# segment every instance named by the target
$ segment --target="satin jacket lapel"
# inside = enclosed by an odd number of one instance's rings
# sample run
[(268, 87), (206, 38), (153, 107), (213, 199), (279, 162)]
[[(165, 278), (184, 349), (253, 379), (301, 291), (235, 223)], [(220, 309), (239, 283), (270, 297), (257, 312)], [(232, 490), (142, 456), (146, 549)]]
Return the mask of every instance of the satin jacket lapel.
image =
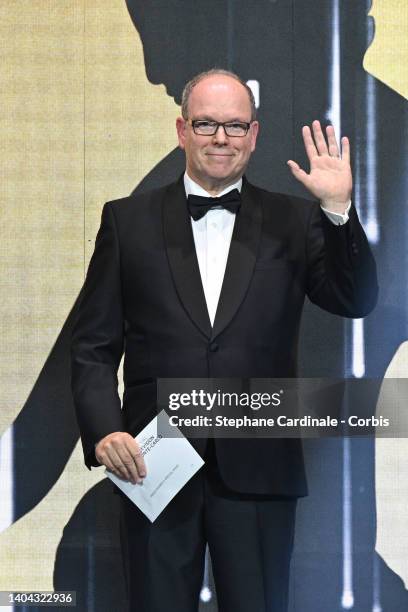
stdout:
[(171, 271), (178, 295), (189, 316), (199, 329), (210, 339), (211, 333), (211, 325), (206, 304), (195, 247), (190, 218), (187, 209), (183, 178), (182, 176), (176, 183), (170, 185), (166, 192), (163, 203), (163, 221), (165, 245)]
[(232, 319), (244, 299), (254, 271), (260, 239), (262, 226), (262, 209), (256, 189), (244, 179), (242, 190), (242, 201), (241, 208), (236, 218), (228, 257), (224, 279), (213, 328), (212, 339), (222, 332)]

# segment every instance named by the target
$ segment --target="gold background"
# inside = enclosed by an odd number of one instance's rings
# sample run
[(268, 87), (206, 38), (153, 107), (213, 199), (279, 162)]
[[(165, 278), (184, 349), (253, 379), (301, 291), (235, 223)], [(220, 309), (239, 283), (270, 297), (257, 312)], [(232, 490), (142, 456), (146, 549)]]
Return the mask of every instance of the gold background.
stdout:
[(375, 19), (375, 35), (373, 43), (366, 53), (363, 64), (367, 71), (403, 96), (408, 99), (408, 5), (407, 0), (374, 0), (369, 14)]
[[(1, 133), (1, 338), (0, 386), (1, 390), (0, 433), (4, 432), (21, 410), (81, 288), (100, 219), (101, 207), (105, 201), (128, 195), (151, 168), (176, 146), (175, 120), (178, 108), (162, 86), (151, 86), (145, 75), (142, 45), (126, 9), (124, 0), (17, 1), (2, 3), (0, 14), (2, 49), (0, 88), (2, 92)], [(64, 528), (81, 497), (103, 474), (102, 470), (88, 471), (83, 464), (82, 449), (78, 444), (58, 482), (44, 499), (28, 514), (0, 535), (0, 590), (52, 590), (52, 576), (55, 552)]]

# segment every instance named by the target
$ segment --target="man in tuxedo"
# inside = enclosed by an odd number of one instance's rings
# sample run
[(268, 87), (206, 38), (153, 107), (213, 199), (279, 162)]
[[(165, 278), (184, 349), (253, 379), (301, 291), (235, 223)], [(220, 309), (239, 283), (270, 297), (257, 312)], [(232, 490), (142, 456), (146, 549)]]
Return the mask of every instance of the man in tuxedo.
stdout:
[[(148, 476), (138, 443), (133, 438), (156, 413), (156, 378), (255, 377), (296, 377), (296, 355), (301, 314), (305, 296), (334, 315), (363, 317), (375, 306), (377, 291), (375, 264), (351, 201), (352, 181), (347, 137), (338, 145), (331, 125), (324, 134), (318, 120), (302, 131), (310, 168), (308, 174), (293, 160), (287, 162), (292, 173), (321, 204), (270, 192), (251, 185), (243, 175), (255, 146), (259, 128), (252, 93), (243, 81), (228, 71), (212, 70), (194, 77), (183, 90), (182, 117), (177, 119), (178, 141), (186, 156), (186, 172), (175, 184), (106, 204), (83, 291), (72, 341), (72, 386), (87, 467), (102, 464), (120, 477), (139, 484)], [(122, 537), (131, 609), (149, 612), (173, 609), (182, 612), (197, 610), (206, 542), (210, 550), (220, 610), (231, 612), (281, 612), (286, 610), (290, 559), (293, 542), (296, 500), (307, 493), (300, 441), (293, 439), (218, 439), (191, 441), (205, 460), (205, 466), (180, 492), (152, 525), (132, 503), (123, 497)], [(125, 389), (122, 410), (117, 388), (117, 371), (123, 352)]]

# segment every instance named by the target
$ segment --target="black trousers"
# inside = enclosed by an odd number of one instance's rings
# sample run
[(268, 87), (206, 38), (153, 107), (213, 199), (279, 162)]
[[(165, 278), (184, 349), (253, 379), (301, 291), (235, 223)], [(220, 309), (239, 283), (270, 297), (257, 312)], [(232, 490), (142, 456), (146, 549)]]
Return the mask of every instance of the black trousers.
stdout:
[(290, 559), (293, 547), (296, 499), (244, 496), (227, 489), (219, 477), (213, 446), (210, 440), (205, 466), (190, 480), (153, 524), (126, 497), (122, 497), (121, 535), (129, 599), (129, 611), (134, 612), (198, 612), (199, 595), (202, 584), (206, 543), (208, 543), (213, 569), (219, 612), (287, 612)]

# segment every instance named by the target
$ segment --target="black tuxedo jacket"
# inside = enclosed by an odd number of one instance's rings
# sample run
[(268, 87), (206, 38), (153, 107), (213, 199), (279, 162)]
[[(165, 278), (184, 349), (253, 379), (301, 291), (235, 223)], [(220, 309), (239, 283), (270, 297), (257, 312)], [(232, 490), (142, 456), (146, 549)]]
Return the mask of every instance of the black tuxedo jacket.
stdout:
[[(374, 307), (378, 295), (375, 264), (354, 208), (346, 225), (337, 227), (329, 221), (316, 203), (260, 189), (243, 180), (242, 205), (236, 219), (221, 293), (213, 328), (210, 323), (200, 276), (183, 182), (182, 177), (176, 183), (144, 194), (129, 197), (105, 204), (94, 251), (82, 291), (72, 344), (72, 388), (87, 466), (96, 465), (94, 444), (110, 432), (127, 430), (134, 435), (156, 414), (156, 378), (255, 377), (296, 377), (297, 346), (302, 309), (306, 295), (317, 305), (335, 314), (348, 317), (363, 317)], [(291, 439), (215, 439), (215, 446), (220, 473), (226, 485), (237, 492), (257, 494), (299, 496), (307, 494), (300, 440)], [(117, 389), (117, 369), (124, 352), (124, 395), (122, 408)], [(206, 440), (193, 440), (194, 445), (203, 454)]]

